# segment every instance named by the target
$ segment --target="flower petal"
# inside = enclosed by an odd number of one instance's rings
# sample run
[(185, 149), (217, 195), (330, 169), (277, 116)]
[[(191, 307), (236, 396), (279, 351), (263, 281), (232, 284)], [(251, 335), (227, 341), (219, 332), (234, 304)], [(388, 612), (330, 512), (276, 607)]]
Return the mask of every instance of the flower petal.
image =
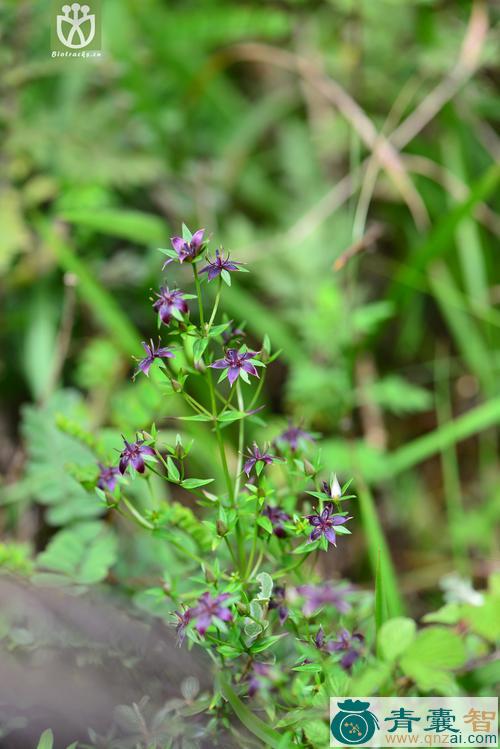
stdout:
[(238, 367), (229, 367), (228, 372), (228, 379), (230, 383), (231, 387), (234, 383), (238, 378), (240, 374), (240, 368)]
[(178, 254), (184, 251), (184, 245), (185, 243), (182, 237), (176, 236), (171, 238), (171, 243), (173, 248)]
[(208, 365), (212, 368), (219, 369), (224, 369), (228, 367), (228, 363), (226, 359), (220, 359), (215, 361), (210, 365)]
[(192, 248), (196, 250), (198, 250), (201, 245), (202, 244), (204, 235), (205, 229), (198, 229), (193, 235), (190, 243)]
[(324, 532), (324, 534), (328, 541), (335, 546), (336, 546), (336, 536), (335, 531), (331, 528), (327, 528)]

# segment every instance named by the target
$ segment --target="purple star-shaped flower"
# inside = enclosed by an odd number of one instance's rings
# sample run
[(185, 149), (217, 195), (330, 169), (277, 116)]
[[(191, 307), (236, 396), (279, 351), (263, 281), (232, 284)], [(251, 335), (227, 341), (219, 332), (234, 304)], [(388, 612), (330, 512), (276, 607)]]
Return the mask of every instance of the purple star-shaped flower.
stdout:
[(167, 287), (162, 286), (159, 293), (154, 293), (158, 298), (153, 304), (153, 308), (158, 314), (162, 322), (168, 326), (173, 316), (177, 319), (182, 319), (182, 315), (188, 313), (188, 306), (182, 291), (178, 289), (171, 290)]
[(144, 441), (137, 440), (136, 442), (130, 443), (123, 437), (125, 446), (120, 455), (119, 470), (123, 475), (130, 464), (136, 471), (142, 474), (145, 472), (145, 465), (144, 456), (154, 456), (155, 454), (152, 448), (144, 444)]
[(244, 339), (246, 336), (244, 330), (238, 328), (232, 325), (232, 320), (230, 325), (222, 334), (223, 343), (227, 345), (231, 341), (237, 339)]
[[(182, 264), (184, 262), (191, 262), (200, 255), (204, 248), (205, 244), (203, 240), (205, 229), (198, 229), (192, 236), (190, 240), (185, 240), (181, 237), (177, 236), (171, 238), (171, 244), (177, 256), (178, 261)], [(169, 258), (165, 262), (162, 268), (163, 270), (169, 263), (173, 262), (173, 258)]]
[(269, 518), (273, 527), (273, 531), (276, 536), (282, 538), (286, 537), (286, 532), (282, 524), (290, 519), (290, 516), (278, 507), (274, 507), (266, 504), (261, 513)]
[(364, 641), (364, 637), (359, 633), (349, 633), (348, 629), (342, 628), (338, 634), (336, 640), (330, 641), (325, 643), (324, 647), (329, 653), (342, 652), (343, 656), (340, 660), (340, 665), (345, 670), (349, 672), (355, 662), (361, 655), (361, 646)]
[(173, 353), (168, 347), (160, 347), (158, 341), (158, 346), (154, 345), (152, 338), (149, 344), (143, 341), (141, 343), (146, 353), (146, 357), (145, 357), (139, 361), (137, 370), (134, 374), (134, 379), (141, 371), (148, 377), (149, 370), (155, 359), (175, 358)]
[(257, 377), (259, 377), (257, 369), (251, 360), (259, 353), (254, 351), (239, 351), (234, 348), (229, 348), (226, 352), (224, 358), (215, 361), (209, 366), (215, 369), (227, 369), (227, 376), (231, 386), (240, 377), (248, 382), (247, 374)]
[(345, 600), (345, 596), (354, 589), (350, 586), (338, 587), (328, 583), (324, 583), (320, 585), (305, 584), (297, 587), (297, 592), (304, 597), (305, 601), (302, 609), (305, 616), (310, 616), (320, 609), (323, 605), (333, 605), (340, 613), (347, 613), (351, 608), (350, 603)]
[[(277, 458), (269, 453), (265, 449), (263, 453), (254, 441), (252, 448), (248, 448), (248, 456), (243, 469), (248, 478), (251, 471), (256, 466), (256, 473), (259, 474), (264, 466), (273, 463)], [(261, 466), (257, 466), (258, 462), (263, 464)]]
[(106, 466), (101, 463), (98, 463), (100, 470), (97, 486), (103, 491), (107, 490), (113, 492), (117, 484), (117, 478), (120, 474), (118, 467), (114, 466)]
[(328, 501), (321, 513), (317, 513), (306, 516), (310, 524), (313, 528), (309, 538), (310, 542), (315, 541), (324, 536), (330, 544), (336, 546), (336, 534), (334, 528), (344, 524), (353, 517), (334, 514), (333, 504)]
[(270, 673), (270, 666), (267, 664), (259, 662), (254, 662), (251, 667), (251, 671), (248, 677), (248, 693), (249, 697), (254, 697), (257, 692), (262, 688), (263, 684), (262, 677), (268, 677)]
[(295, 427), (290, 424), (288, 428), (279, 435), (277, 442), (287, 443), (294, 452), (298, 450), (301, 441), (306, 441), (313, 442), (315, 438), (312, 434), (304, 430), (300, 427)]
[(177, 645), (180, 647), (184, 641), (187, 627), (191, 621), (192, 615), (192, 609), (188, 609), (181, 612), (175, 610), (174, 614), (177, 618), (177, 622), (175, 626), (176, 631), (177, 635)]
[(208, 282), (219, 276), (223, 271), (230, 272), (239, 271), (242, 263), (233, 261), (230, 261), (230, 257), (229, 252), (225, 258), (220, 252), (219, 249), (216, 249), (216, 254), (214, 259), (210, 259), (207, 255), (208, 264), (200, 270), (200, 273), (207, 273)]
[(269, 602), (269, 610), (277, 609), (280, 624), (282, 627), (288, 617), (289, 611), (286, 605), (286, 590), (284, 586), (275, 586), (272, 596)]
[(233, 616), (229, 608), (222, 605), (224, 601), (231, 596), (228, 594), (220, 594), (213, 599), (207, 591), (199, 598), (198, 603), (195, 607), (189, 610), (192, 618), (196, 620), (196, 628), (200, 635), (204, 635), (211, 624), (213, 619), (218, 619), (223, 622), (232, 622)]

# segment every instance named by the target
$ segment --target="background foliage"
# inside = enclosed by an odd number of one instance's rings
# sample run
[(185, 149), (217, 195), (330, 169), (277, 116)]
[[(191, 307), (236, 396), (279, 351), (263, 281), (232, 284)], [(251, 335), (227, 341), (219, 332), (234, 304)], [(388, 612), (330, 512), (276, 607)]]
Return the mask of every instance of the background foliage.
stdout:
[[(104, 0), (104, 57), (98, 60), (50, 59), (46, 2), (2, 2), (1, 75), (0, 287), (2, 291), (0, 377), (3, 401), (0, 417), (0, 453), (3, 538), (0, 565), (24, 573), (33, 571), (85, 585), (107, 579), (109, 569), (144, 606), (139, 579), (163, 576), (172, 559), (161, 543), (104, 522), (101, 508), (84, 485), (94, 447), (108, 460), (120, 445), (116, 435), (148, 427), (159, 412), (165, 437), (174, 439), (179, 426), (167, 417), (180, 411), (152, 382), (130, 383), (131, 355), (149, 330), (148, 291), (158, 283), (158, 250), (185, 223), (208, 227), (253, 273), (239, 276), (226, 295), (225, 307), (237, 323), (246, 319), (250, 341), (269, 337), (281, 355), (266, 384), (267, 415), (274, 435), (292, 419), (324, 435), (323, 460), (343, 476), (355, 476), (362, 527), (323, 570), (371, 587), (380, 550), (382, 567), (391, 554), (406, 608), (417, 617), (442, 604), (441, 579), (455, 571), (484, 588), (498, 550), (493, 532), (499, 513), (498, 423), (500, 419), (500, 291), (498, 271), (499, 204), (498, 9), (484, 2), (334, 0), (239, 4), (218, 0), (198, 4)], [(193, 471), (212, 471), (212, 444), (199, 423), (185, 422), (185, 432), (197, 439)], [(172, 512), (180, 526), (190, 529), (190, 510), (176, 494)]]

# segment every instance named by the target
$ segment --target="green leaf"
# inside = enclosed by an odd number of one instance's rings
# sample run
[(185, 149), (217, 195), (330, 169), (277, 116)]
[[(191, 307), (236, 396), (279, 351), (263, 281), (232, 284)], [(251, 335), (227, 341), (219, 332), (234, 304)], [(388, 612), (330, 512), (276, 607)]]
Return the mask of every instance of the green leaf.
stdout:
[(238, 420), (245, 418), (246, 414), (245, 412), (233, 410), (227, 410), (219, 415), (217, 420), (222, 423), (231, 423)]
[(84, 585), (94, 584), (104, 579), (117, 558), (117, 540), (112, 530), (103, 523), (95, 521), (93, 522), (80, 523), (58, 533), (50, 541), (45, 551), (41, 552), (37, 558), (37, 566), (40, 571), (47, 571), (57, 574), (63, 583), (65, 578), (69, 581)]
[(168, 472), (168, 476), (170, 480), (178, 484), (180, 480), (180, 475), (179, 471), (172, 458), (169, 455), (166, 460)]
[(267, 516), (262, 515), (257, 518), (257, 524), (270, 534), (274, 533), (273, 532), (273, 527), (271, 521)]
[(310, 553), (318, 548), (320, 542), (316, 541), (310, 542), (311, 541), (306, 541), (299, 545), (293, 550), (293, 554), (299, 554)]
[(188, 490), (196, 489), (197, 488), (212, 483), (215, 479), (206, 479), (188, 478), (181, 482), (180, 486)]
[(53, 733), (50, 729), (46, 729), (43, 733), (40, 738), (36, 749), (52, 749), (53, 745), (54, 738)]
[(397, 617), (387, 621), (381, 626), (378, 637), (378, 643), (379, 651), (384, 660), (392, 662), (402, 655), (413, 641), (416, 634), (416, 624), (412, 619), (404, 617)]
[(230, 705), (234, 712), (241, 722), (249, 731), (263, 742), (265, 746), (271, 749), (283, 749), (283, 743), (281, 735), (270, 726), (254, 714), (240, 699), (231, 686), (227, 676), (219, 672), (218, 677), (218, 682), (220, 690), (223, 696)]
[(311, 745), (317, 747), (328, 747), (330, 733), (328, 723), (322, 720), (304, 720), (303, 729), (306, 736)]
[(194, 341), (193, 347), (193, 355), (195, 362), (199, 361), (202, 357), (207, 347), (209, 342), (209, 338), (199, 338)]
[(292, 668), (293, 671), (309, 673), (319, 673), (323, 670), (321, 664), (317, 663), (306, 663)]
[(257, 575), (256, 580), (260, 583), (259, 599), (262, 600), (263, 599), (268, 600), (271, 596), (273, 588), (273, 581), (271, 576), (267, 572), (262, 572)]
[(196, 414), (196, 415), (177, 417), (181, 420), (186, 421), (200, 421), (205, 422), (212, 421), (212, 416), (208, 414)]
[(400, 660), (400, 665), (405, 675), (414, 680), (419, 688), (424, 692), (436, 691), (442, 694), (455, 694), (457, 690), (454, 680), (448, 671), (462, 666), (466, 660), (466, 649), (461, 639), (455, 632), (443, 627), (430, 627), (419, 632)]
[(253, 644), (249, 650), (253, 653), (259, 653), (264, 651), (271, 647), (279, 640), (284, 636), (282, 635), (275, 635), (263, 639)]
[(32, 498), (48, 506), (47, 519), (50, 524), (61, 525), (71, 520), (93, 517), (103, 512), (93, 493), (88, 493), (66, 468), (69, 464), (76, 467), (85, 466), (94, 463), (96, 459), (91, 450), (79, 440), (62, 431), (57, 425), (59, 416), (64, 413), (65, 418), (79, 424), (85, 421), (85, 411), (81, 397), (74, 391), (62, 391), (53, 395), (44, 407), (27, 406), (23, 409), (22, 432), (27, 449), (28, 458), (26, 475), (24, 481), (5, 490), (6, 499), (12, 501), (24, 501)]
[(352, 695), (365, 695), (369, 696), (377, 693), (391, 677), (391, 670), (388, 664), (379, 662), (368, 666), (352, 679), (349, 690)]
[(500, 638), (500, 596), (496, 595), (486, 595), (483, 605), (479, 606), (465, 605), (463, 608), (463, 617), (473, 631), (493, 643), (497, 643)]

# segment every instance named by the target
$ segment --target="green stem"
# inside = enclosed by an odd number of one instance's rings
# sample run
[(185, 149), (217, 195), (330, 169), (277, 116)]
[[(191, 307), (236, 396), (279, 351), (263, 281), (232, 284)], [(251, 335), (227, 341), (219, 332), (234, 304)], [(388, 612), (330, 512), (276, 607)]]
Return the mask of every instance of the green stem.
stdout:
[(238, 562), (232, 547), (227, 536), (224, 536), (224, 540), (227, 546), (234, 564), (236, 569), (238, 569)]
[[(242, 468), (244, 440), (244, 417), (239, 420), (238, 458), (234, 492), (234, 504), (236, 505), (238, 498), (240, 487)], [(239, 517), (238, 517), (235, 528), (238, 553), (241, 574), (244, 575), (246, 570), (245, 550), (244, 546)], [(244, 403), (239, 380), (236, 383), (236, 389), (238, 408), (242, 412), (244, 412)]]
[(223, 439), (217, 419), (217, 408), (215, 396), (215, 391), (213, 382), (211, 369), (207, 368), (206, 373), (209, 387), (212, 410), (212, 415), (214, 423), (214, 427), (218, 444), (222, 467), (227, 487), (230, 500), (234, 505), (234, 492), (227, 461)]
[(193, 262), (192, 266), (197, 296), (199, 312), (200, 322), (201, 327), (204, 328), (204, 317), (202, 297), (200, 284), (198, 272), (195, 264)]
[[(243, 459), (244, 437), (244, 418), (239, 419), (238, 459), (235, 487), (235, 502), (238, 497), (240, 486)], [(236, 383), (236, 391), (237, 397), (238, 409), (242, 414), (245, 409), (243, 397), (241, 390), (241, 386), (239, 380)]]
[(257, 401), (261, 393), (264, 383), (266, 375), (266, 370), (264, 370), (261, 375), (258, 386), (252, 399), (248, 407), (249, 412), (251, 410)]
[(213, 309), (207, 327), (206, 331), (206, 335), (208, 335), (213, 324), (217, 311), (219, 304), (222, 288), (222, 281), (219, 276), (218, 288), (215, 300)]
[(130, 502), (126, 497), (122, 497), (122, 500), (126, 506), (136, 522), (142, 527), (149, 530), (154, 530), (155, 526), (145, 519), (142, 515)]

